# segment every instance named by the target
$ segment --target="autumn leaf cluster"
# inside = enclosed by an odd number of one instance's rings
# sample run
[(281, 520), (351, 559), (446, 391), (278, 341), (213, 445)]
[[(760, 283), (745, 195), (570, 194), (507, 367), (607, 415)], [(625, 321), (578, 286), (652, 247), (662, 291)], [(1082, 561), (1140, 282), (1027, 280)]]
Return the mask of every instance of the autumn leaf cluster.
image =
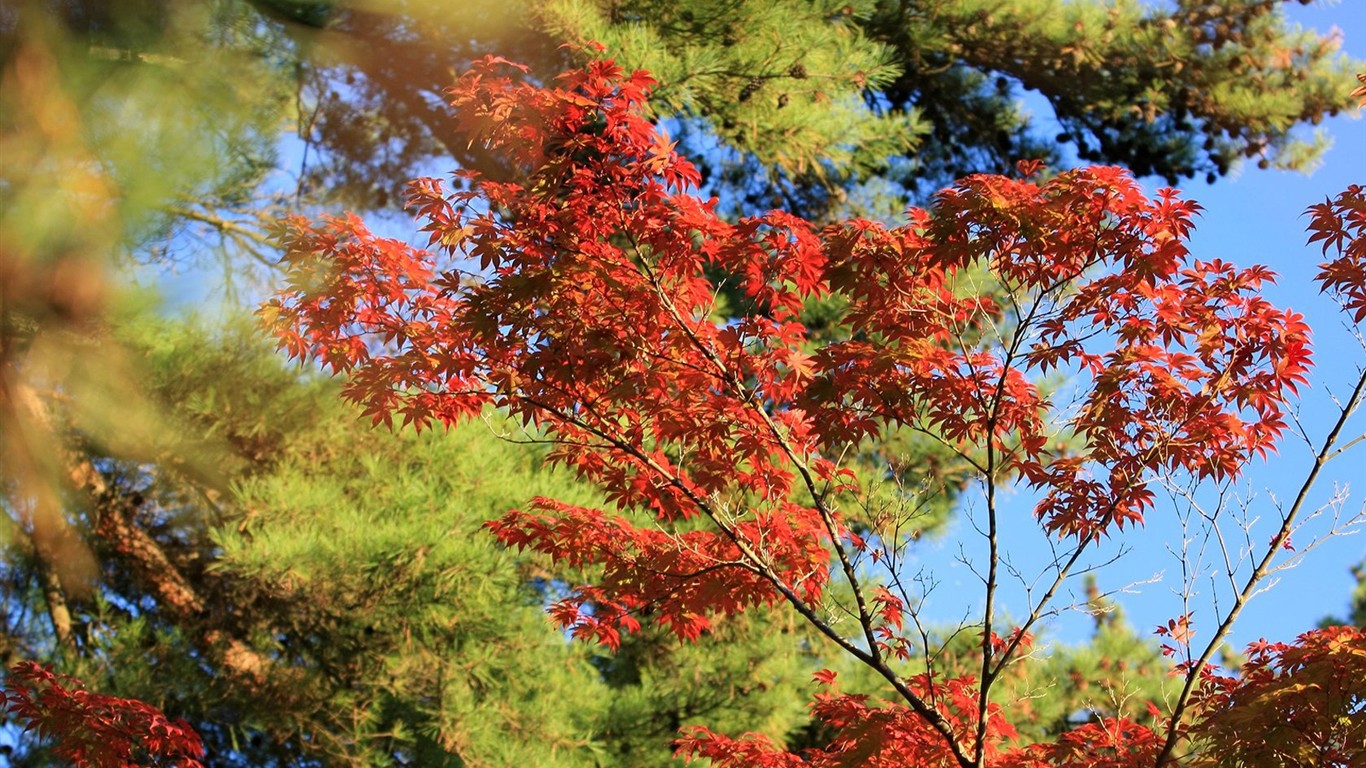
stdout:
[(54, 754), (77, 768), (129, 768), (133, 766), (159, 766), (185, 768), (203, 768), (204, 748), (199, 736), (186, 721), (169, 719), (157, 708), (138, 700), (115, 697), (89, 691), (81, 681), (56, 673), (32, 662), (21, 662), (9, 670), (2, 699), (9, 714), (24, 723), (26, 729), (54, 740)]

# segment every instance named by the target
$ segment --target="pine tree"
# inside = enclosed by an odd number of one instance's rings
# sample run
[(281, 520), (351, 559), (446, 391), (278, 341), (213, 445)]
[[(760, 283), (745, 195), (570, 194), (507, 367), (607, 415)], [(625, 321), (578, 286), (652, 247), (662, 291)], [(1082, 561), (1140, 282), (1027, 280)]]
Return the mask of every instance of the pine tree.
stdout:
[(1321, 623), (1322, 627), (1343, 624), (1353, 625), (1359, 627), (1366, 627), (1366, 560), (1351, 568), (1351, 575), (1358, 581), (1351, 593), (1348, 612), (1345, 617), (1327, 617)]
[(1148, 705), (1160, 705), (1175, 692), (1166, 673), (1167, 665), (1155, 641), (1129, 624), (1121, 608), (1101, 593), (1093, 576), (1084, 582), (1088, 598), (1085, 609), (1094, 617), (1093, 634), (1085, 644), (1052, 646), (1043, 663), (1017, 665), (997, 699), (1012, 712), (1028, 712), (1021, 734), (1025, 742), (1051, 740), (1082, 723), (1119, 718), (1155, 727), (1160, 724), (1151, 714)]
[[(1159, 175), (1174, 185), (1180, 178), (1223, 176), (1249, 158), (1262, 167), (1310, 169), (1327, 144), (1320, 133), (1307, 138), (1293, 129), (1349, 107), (1352, 64), (1338, 53), (1339, 41), (1294, 27), (1274, 0), (1183, 0), (1170, 7), (1130, 0), (1119, 2), (1036, 0), (893, 0), (786, 4), (691, 2), (668, 4), (563, 0), (548, 5), (548, 29), (573, 41), (603, 41), (607, 53), (628, 68), (646, 67), (662, 81), (660, 95), (698, 149), (718, 140), (738, 154), (702, 163), (724, 196), (739, 196), (748, 208), (849, 209), (847, 182), (875, 177), (856, 191), (852, 209), (900, 213), (905, 191), (921, 198), (961, 176), (979, 172), (1007, 172), (1018, 159), (1042, 159), (1054, 165), (1069, 157), (1125, 165), (1140, 175)], [(1054, 115), (1030, 115), (1018, 102), (1026, 89), (1045, 98)], [(1050, 131), (1051, 116), (1063, 127)]]
[[(661, 82), (655, 107), (711, 177), (714, 191), (739, 210), (773, 207), (899, 211), (907, 192), (922, 197), (965, 173), (1003, 171), (1022, 158), (1111, 162), (1169, 179), (1227, 174), (1245, 159), (1285, 168), (1310, 169), (1327, 139), (1298, 130), (1350, 105), (1352, 64), (1337, 53), (1338, 40), (1294, 28), (1275, 0), (1183, 0), (1173, 4), (1044, 0), (805, 0), (796, 3), (614, 0), (476, 0), (452, 15), (445, 4), (416, 0), (352, 3), (335, 0), (214, 0), (161, 14), (146, 0), (110, 4), (75, 0), (12, 0), (6, 58), (12, 61), (21, 40), (34, 39), (34, 17), (56, 16), (68, 59), (134, 83), (163, 72), (194, 72), (197, 78), (240, 76), (214, 90), (194, 86), (184, 103), (203, 106), (196, 119), (229, 118), (193, 135), (222, 136), (205, 147), (243, 182), (237, 197), (192, 195), (171, 210), (195, 226), (259, 250), (253, 216), (287, 189), (292, 201), (329, 201), (360, 209), (398, 209), (405, 181), (437, 160), (493, 173), (499, 159), (458, 138), (449, 120), (444, 91), (467, 63), (489, 52), (527, 63), (546, 78), (585, 56), (608, 55), (629, 68), (649, 68)], [(288, 177), (260, 186), (273, 164), (274, 136), (288, 127), (310, 146), (302, 161), (282, 164)], [(1018, 102), (1027, 89), (1043, 97), (1054, 115), (1031, 116)]]
[[(1222, 176), (1249, 157), (1263, 167), (1308, 168), (1323, 149), (1323, 136), (1304, 139), (1291, 128), (1350, 107), (1351, 65), (1338, 53), (1339, 39), (1317, 36), (1288, 23), (1276, 0), (1183, 0), (1169, 5), (1127, 0), (1112, 2), (1059, 2), (1053, 0), (881, 2), (866, 26), (870, 38), (893, 44), (903, 64), (902, 75), (886, 91), (891, 102), (920, 110), (935, 129), (922, 157), (927, 168), (939, 168), (950, 178), (971, 170), (1005, 170), (1016, 157), (1056, 157), (1057, 145), (1072, 145), (1081, 160), (1124, 164), (1139, 175), (1157, 174), (1172, 184), (1194, 175)], [(1055, 137), (1017, 109), (1012, 100), (1022, 87), (1046, 97), (1064, 131)]]

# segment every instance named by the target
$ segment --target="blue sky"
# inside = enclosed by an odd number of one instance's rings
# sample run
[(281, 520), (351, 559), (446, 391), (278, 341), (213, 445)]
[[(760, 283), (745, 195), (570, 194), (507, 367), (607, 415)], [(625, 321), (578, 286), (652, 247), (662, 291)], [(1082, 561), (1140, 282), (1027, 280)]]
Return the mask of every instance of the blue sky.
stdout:
[[(1249, 169), (1240, 176), (1210, 186), (1199, 184), (1185, 190), (1206, 207), (1192, 242), (1193, 251), (1203, 257), (1219, 257), (1234, 261), (1267, 263), (1280, 275), (1279, 285), (1266, 293), (1269, 299), (1304, 313), (1314, 330), (1316, 366), (1313, 389), (1304, 392), (1304, 420), (1310, 434), (1321, 440), (1336, 412), (1329, 393), (1346, 394), (1366, 359), (1366, 353), (1343, 325), (1343, 317), (1312, 283), (1317, 264), (1323, 260), (1320, 248), (1306, 246), (1304, 209), (1354, 184), (1366, 184), (1366, 121), (1342, 114), (1323, 123), (1335, 143), (1321, 167), (1311, 175)], [(1254, 600), (1234, 633), (1240, 644), (1261, 636), (1281, 640), (1312, 626), (1327, 613), (1344, 614), (1354, 581), (1348, 569), (1366, 554), (1366, 535), (1337, 539), (1308, 554), (1300, 566), (1284, 573), (1278, 587)], [(1335, 26), (1343, 31), (1345, 52), (1359, 60), (1366, 60), (1366, 1), (1345, 0), (1339, 3), (1317, 3), (1310, 7), (1288, 6), (1293, 19), (1324, 32)], [(1366, 494), (1366, 445), (1338, 459), (1318, 491), (1321, 499), (1332, 492), (1332, 482), (1347, 483), (1355, 480), (1348, 508), (1360, 509)], [(1249, 472), (1253, 484), (1288, 492), (1287, 480), (1301, 478), (1308, 454), (1302, 443), (1287, 442), (1281, 453), (1299, 473), (1286, 471), (1284, 461), (1274, 460)], [(1366, 421), (1359, 413), (1348, 436), (1366, 432)]]
[[(1188, 183), (1182, 191), (1205, 206), (1191, 242), (1192, 252), (1202, 259), (1221, 258), (1241, 264), (1264, 263), (1280, 274), (1279, 284), (1265, 293), (1273, 302), (1303, 312), (1314, 331), (1316, 367), (1312, 388), (1303, 393), (1303, 419), (1309, 435), (1320, 440), (1337, 414), (1330, 393), (1348, 394), (1366, 354), (1345, 327), (1336, 306), (1319, 292), (1312, 279), (1322, 258), (1320, 248), (1306, 246), (1304, 208), (1339, 193), (1352, 183), (1366, 184), (1366, 121), (1344, 114), (1322, 124), (1335, 143), (1320, 168), (1310, 175), (1246, 167), (1241, 174), (1212, 184)], [(1285, 639), (1314, 626), (1324, 615), (1344, 613), (1355, 581), (1348, 570), (1366, 554), (1366, 534), (1330, 540), (1304, 558), (1296, 568), (1283, 572), (1276, 588), (1254, 599), (1234, 629), (1235, 646), (1260, 638)], [(1366, 1), (1346, 0), (1308, 6), (1286, 5), (1291, 18), (1324, 33), (1336, 26), (1343, 31), (1344, 50), (1355, 59), (1366, 60)], [(1244, 487), (1259, 494), (1253, 505), (1266, 518), (1276, 514), (1267, 492), (1288, 496), (1303, 476), (1310, 454), (1302, 442), (1286, 440), (1280, 455), (1263, 465), (1251, 467)], [(1318, 486), (1319, 500), (1332, 494), (1334, 483), (1355, 482), (1347, 507), (1360, 510), (1366, 495), (1366, 449), (1366, 444), (1339, 458)], [(1169, 616), (1169, 587), (1144, 588), (1144, 597), (1154, 598), (1152, 607), (1134, 602), (1130, 615), (1141, 628), (1149, 629)], [(1366, 419), (1359, 413), (1348, 436), (1366, 432)], [(1254, 541), (1265, 541), (1273, 531), (1269, 519), (1258, 528), (1264, 535)], [(1135, 577), (1157, 563), (1129, 568)]]
[[(1346, 394), (1366, 356), (1327, 297), (1320, 295), (1312, 279), (1322, 258), (1318, 248), (1306, 246), (1304, 209), (1356, 183), (1366, 184), (1366, 122), (1345, 114), (1322, 124), (1335, 143), (1321, 167), (1311, 174), (1256, 169), (1251, 163), (1233, 176), (1208, 184), (1198, 180), (1181, 185), (1184, 196), (1205, 206), (1190, 245), (1197, 259), (1221, 258), (1241, 265), (1264, 263), (1280, 274), (1278, 284), (1264, 292), (1274, 303), (1301, 311), (1314, 329), (1316, 368), (1312, 388), (1303, 393), (1303, 422), (1310, 436), (1320, 441), (1336, 414), (1331, 394)], [(1345, 614), (1355, 581), (1349, 569), (1366, 555), (1366, 533), (1328, 539), (1306, 555), (1296, 567), (1278, 573), (1276, 587), (1256, 597), (1243, 612), (1230, 637), (1238, 648), (1260, 637), (1286, 641), (1328, 616)], [(1100, 551), (1115, 555), (1121, 544), (1132, 551), (1096, 574), (1102, 590), (1126, 590), (1117, 596), (1129, 620), (1145, 634), (1184, 611), (1179, 595), (1183, 578), (1178, 550), (1183, 537), (1176, 506), (1159, 504), (1142, 530), (1127, 532)], [(945, 537), (925, 546), (919, 562), (941, 582), (926, 607), (931, 619), (953, 621), (964, 618), (965, 594), (980, 603), (980, 583), (968, 568), (954, 561), (962, 554), (972, 558), (982, 546), (967, 517), (961, 517)], [(1251, 543), (1264, 545), (1279, 524), (1274, 499), (1293, 496), (1312, 456), (1302, 441), (1289, 439), (1269, 462), (1252, 466), (1236, 489), (1251, 516), (1262, 518), (1252, 527)], [(1293, 21), (1326, 32), (1335, 26), (1342, 30), (1345, 51), (1355, 59), (1366, 60), (1366, 0), (1286, 5)], [(1029, 512), (1028, 498), (1007, 505), (1002, 539), (1026, 574), (1047, 563), (1048, 549)], [(1338, 485), (1352, 484), (1345, 511), (1361, 510), (1366, 491), (1366, 444), (1340, 457), (1318, 484), (1315, 500), (1325, 501)], [(1228, 588), (1218, 589), (1202, 577), (1192, 604), (1197, 644), (1213, 629), (1215, 610), (1210, 597), (1217, 591), (1227, 606)], [(1089, 617), (1071, 610), (1052, 622), (1050, 636), (1066, 641), (1084, 641), (1092, 625)], [(1004, 590), (1006, 612), (1018, 616), (1025, 612), (1024, 592), (1017, 586)], [(1301, 549), (1330, 526), (1320, 519), (1292, 540)], [(1366, 431), (1366, 414), (1358, 414), (1349, 437)], [(1166, 184), (1158, 179), (1144, 179), (1150, 194)], [(1079, 581), (1072, 590), (1083, 600)]]

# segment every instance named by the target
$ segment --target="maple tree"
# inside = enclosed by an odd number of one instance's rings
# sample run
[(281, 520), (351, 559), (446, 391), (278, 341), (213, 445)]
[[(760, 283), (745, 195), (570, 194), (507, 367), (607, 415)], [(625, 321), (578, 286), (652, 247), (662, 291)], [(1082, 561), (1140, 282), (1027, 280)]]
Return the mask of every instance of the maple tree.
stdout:
[(170, 720), (159, 710), (141, 701), (90, 692), (78, 679), (56, 673), (32, 662), (20, 662), (8, 671), (4, 693), (0, 697), (9, 714), (25, 722), (26, 729), (54, 739), (53, 753), (77, 768), (126, 768), (133, 765), (187, 768), (203, 768), (204, 747), (192, 727), (183, 720)]
[[(1124, 170), (1093, 166), (1037, 181), (1038, 163), (1021, 163), (1021, 178), (979, 175), (963, 179), (895, 229), (864, 219), (817, 226), (779, 210), (729, 223), (692, 193), (699, 175), (640, 113), (653, 81), (602, 60), (564, 74), (553, 88), (518, 82), (518, 65), (490, 57), (463, 76), (451, 94), (461, 132), (524, 170), (526, 184), (493, 181), (463, 170), (453, 192), (432, 178), (413, 181), (409, 200), (435, 253), (373, 235), (356, 216), (283, 223), (287, 288), (261, 311), (285, 349), (347, 376), (343, 391), (377, 423), (454, 424), (496, 407), (525, 423), (528, 439), (552, 442), (549, 458), (597, 485), (618, 509), (649, 509), (655, 521), (639, 526), (620, 514), (541, 497), (487, 525), (496, 538), (570, 566), (598, 565), (602, 574), (550, 608), (555, 620), (575, 635), (614, 647), (646, 618), (689, 640), (750, 607), (786, 603), (833, 643), (886, 681), (886, 699), (840, 693), (834, 673), (822, 672), (812, 712), (836, 734), (828, 745), (797, 755), (756, 734), (735, 738), (694, 727), (677, 742), (680, 756), (710, 758), (714, 765), (1161, 765), (1174, 761), (1177, 743), (1219, 742), (1221, 700), (1208, 686), (1251, 691), (1259, 682), (1224, 684), (1210, 669), (1213, 653), (1290, 538), (1305, 493), (1292, 505), (1203, 652), (1193, 645), (1189, 614), (1162, 627), (1184, 685), (1156, 729), (1117, 716), (1081, 726), (1048, 743), (1019, 747), (1005, 711), (989, 694), (1007, 666), (1021, 661), (1046, 609), (1091, 545), (1144, 523), (1159, 475), (1223, 483), (1275, 449), (1292, 398), (1310, 370), (1309, 330), (1299, 314), (1274, 307), (1260, 295), (1270, 270), (1195, 259), (1184, 245), (1197, 206), (1166, 189), (1150, 200)], [(904, 547), (904, 506), (845, 512), (839, 494), (857, 491), (844, 456), (892, 426), (918, 430), (950, 445), (974, 468), (984, 499), (987, 548), (977, 670), (946, 676), (915, 641), (917, 597), (886, 564)], [(1039, 524), (1064, 545), (1043, 593), (1020, 624), (1006, 627), (995, 604), (1002, 577), (999, 493), (1013, 484), (1032, 490)], [(1351, 232), (1336, 237), (1341, 200), (1310, 224), (1317, 238), (1344, 254), (1324, 266), (1324, 284), (1352, 308), (1366, 278)], [(847, 337), (812, 340), (800, 318), (805, 301), (840, 296)], [(1056, 403), (1040, 389), (1039, 378), (1058, 367), (1080, 382), (1074, 403)], [(729, 320), (714, 317), (717, 285), (740, 289), (757, 311)], [(1304, 483), (1311, 486), (1366, 386), (1363, 376)], [(831, 578), (842, 580), (848, 601), (829, 603)]]

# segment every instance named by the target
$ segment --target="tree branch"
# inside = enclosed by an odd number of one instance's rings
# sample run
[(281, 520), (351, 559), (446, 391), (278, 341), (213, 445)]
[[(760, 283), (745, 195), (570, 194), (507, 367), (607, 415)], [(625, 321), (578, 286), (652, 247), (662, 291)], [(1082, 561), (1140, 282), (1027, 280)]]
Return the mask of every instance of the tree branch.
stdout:
[(1271, 570), (1272, 563), (1290, 537), (1295, 523), (1323, 467), (1335, 454), (1334, 449), (1340, 434), (1366, 394), (1366, 371), (1359, 378), (1348, 400), (1342, 407), (1338, 418), (1327, 435), (1278, 531), (1272, 538), (1264, 555), (1246, 581), (1241, 591), (1235, 596), (1233, 605), (1213, 635), (1200, 656), (1187, 670), (1183, 687), (1176, 699), (1162, 749), (1158, 753), (1154, 766), (1161, 768), (1167, 764), (1179, 738), (1179, 727), (1201, 674), (1225, 639), (1247, 603), (1258, 590), (1258, 586)]

